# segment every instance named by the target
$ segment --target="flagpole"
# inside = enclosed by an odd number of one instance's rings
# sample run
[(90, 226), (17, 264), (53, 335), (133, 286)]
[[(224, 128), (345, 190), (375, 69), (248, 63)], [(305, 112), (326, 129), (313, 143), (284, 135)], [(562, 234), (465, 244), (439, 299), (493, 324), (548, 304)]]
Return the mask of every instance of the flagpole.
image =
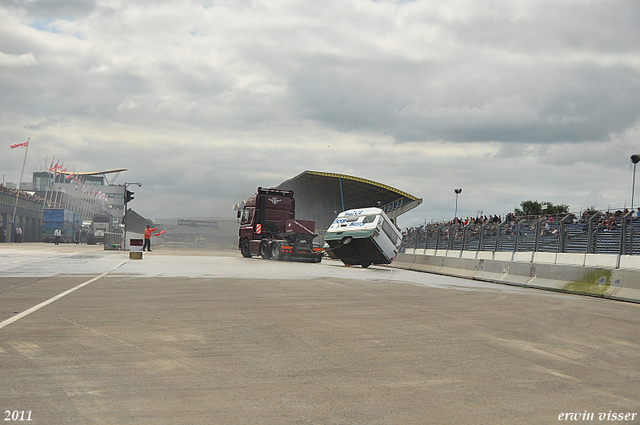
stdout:
[[(59, 189), (55, 191), (55, 202), (54, 200), (55, 205), (54, 205), (56, 209), (59, 209), (58, 203), (60, 192), (60, 187), (56, 188), (55, 185), (57, 177), (56, 173), (54, 173), (54, 189)], [(60, 165), (60, 170), (63, 166), (64, 162)]]
[(14, 208), (12, 223), (12, 227), (13, 237), (15, 240), (15, 221), (18, 202), (24, 170), (29, 147), (30, 138), (28, 138), (23, 163), (20, 179), (18, 184), (18, 188), (16, 196), (16, 202)]
[[(47, 185), (45, 193), (45, 204), (44, 208), (46, 209), (50, 200), (46, 199), (48, 198), (47, 193), (48, 195), (49, 187), (51, 182), (51, 178), (50, 174), (54, 166), (55, 156), (54, 154), (53, 157), (51, 165), (49, 168), (49, 173), (47, 179)], [(43, 218), (44, 216), (44, 211), (43, 213)], [(55, 176), (54, 179), (55, 181)]]

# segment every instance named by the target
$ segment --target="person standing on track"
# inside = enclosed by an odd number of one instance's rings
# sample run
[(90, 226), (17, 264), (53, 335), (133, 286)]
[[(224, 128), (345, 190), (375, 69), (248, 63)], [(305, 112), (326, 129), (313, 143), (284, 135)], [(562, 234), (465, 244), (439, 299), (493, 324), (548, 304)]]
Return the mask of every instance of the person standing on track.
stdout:
[(150, 240), (151, 236), (151, 232), (156, 230), (157, 228), (155, 227), (151, 229), (149, 225), (147, 225), (144, 234), (144, 242), (142, 251), (144, 252), (146, 247), (149, 253), (150, 251), (151, 253), (151, 244)]

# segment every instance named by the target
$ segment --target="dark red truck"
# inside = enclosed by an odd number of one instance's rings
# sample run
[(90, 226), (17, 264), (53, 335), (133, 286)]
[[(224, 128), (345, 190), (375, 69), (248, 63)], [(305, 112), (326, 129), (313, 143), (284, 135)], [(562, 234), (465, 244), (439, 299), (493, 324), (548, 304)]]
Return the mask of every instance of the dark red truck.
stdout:
[(315, 236), (315, 222), (295, 219), (295, 203), (293, 191), (285, 191), (277, 189), (266, 189), (258, 187), (257, 192), (249, 197), (245, 204), (243, 209), (237, 211), (240, 223), (238, 247), (244, 257), (249, 258), (255, 255), (259, 255), (266, 259), (300, 261), (320, 262), (323, 254), (322, 248), (313, 244)]

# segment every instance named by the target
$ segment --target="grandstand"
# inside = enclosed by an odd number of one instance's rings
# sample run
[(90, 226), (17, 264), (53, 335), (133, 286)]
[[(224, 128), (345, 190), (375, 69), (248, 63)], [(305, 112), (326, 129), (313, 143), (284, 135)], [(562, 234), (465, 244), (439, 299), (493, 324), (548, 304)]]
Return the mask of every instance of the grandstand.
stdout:
[(296, 218), (314, 221), (317, 229), (324, 230), (328, 228), (339, 213), (343, 211), (357, 208), (376, 207), (383, 209), (389, 218), (395, 222), (397, 217), (418, 206), (422, 203), (422, 199), (387, 185), (363, 178), (341, 174), (312, 171), (306, 171), (279, 184), (276, 188), (283, 190), (293, 190), (296, 201)]
[(23, 232), (22, 241), (27, 242), (39, 241), (42, 229), (42, 215), (44, 200), (31, 193), (24, 191), (20, 191), (20, 196), (16, 196), (18, 193), (17, 189), (11, 188), (0, 184), (0, 242), (10, 242), (14, 240), (13, 221), (14, 211), (16, 227), (20, 226)]
[(625, 210), (614, 213), (596, 212), (591, 215), (585, 214), (578, 220), (572, 213), (564, 217), (517, 217), (510, 215), (502, 222), (475, 222), (464, 224), (454, 221), (447, 223), (435, 223), (408, 228), (404, 233), (404, 248), (443, 250), (533, 252), (579, 253), (636, 255), (640, 254), (640, 218), (634, 216), (633, 212)]
[[(124, 210), (124, 185), (116, 185), (115, 180), (124, 169), (114, 169), (104, 171), (88, 172), (42, 171), (34, 172), (32, 182), (22, 182), (19, 196), (14, 184), (0, 185), (0, 242), (10, 242), (14, 240), (15, 234), (12, 227), (14, 208), (16, 228), (21, 226), (24, 242), (42, 241), (43, 223), (43, 210), (54, 209), (65, 210), (79, 217), (79, 221), (90, 222), (95, 215), (111, 215), (112, 229), (119, 233)], [(133, 217), (127, 225), (127, 230), (136, 225), (136, 221)], [(140, 223), (147, 223), (146, 219), (141, 218)], [(131, 217), (138, 216), (131, 211)]]

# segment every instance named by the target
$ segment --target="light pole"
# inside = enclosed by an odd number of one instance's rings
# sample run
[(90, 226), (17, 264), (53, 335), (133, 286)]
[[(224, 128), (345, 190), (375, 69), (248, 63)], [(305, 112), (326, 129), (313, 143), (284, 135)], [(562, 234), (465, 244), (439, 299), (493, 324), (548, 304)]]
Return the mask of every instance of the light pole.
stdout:
[(123, 234), (122, 249), (126, 251), (126, 236), (127, 214), (127, 205), (129, 201), (133, 200), (133, 192), (128, 191), (127, 189), (129, 185), (135, 184), (139, 187), (142, 186), (141, 182), (125, 182), (124, 185), (123, 195), (124, 201), (124, 210), (123, 223), (124, 227), (123, 230)]
[(631, 155), (630, 159), (633, 164), (633, 174), (632, 191), (631, 208), (633, 211), (634, 204), (634, 200), (635, 182), (636, 166), (639, 161), (640, 163), (640, 155), (638, 154), (633, 154), (635, 155)]
[(462, 188), (458, 188), (460, 189), (454, 189), (455, 196), (456, 198), (455, 210), (454, 217), (454, 221), (457, 217), (458, 199), (459, 194), (462, 192)]

